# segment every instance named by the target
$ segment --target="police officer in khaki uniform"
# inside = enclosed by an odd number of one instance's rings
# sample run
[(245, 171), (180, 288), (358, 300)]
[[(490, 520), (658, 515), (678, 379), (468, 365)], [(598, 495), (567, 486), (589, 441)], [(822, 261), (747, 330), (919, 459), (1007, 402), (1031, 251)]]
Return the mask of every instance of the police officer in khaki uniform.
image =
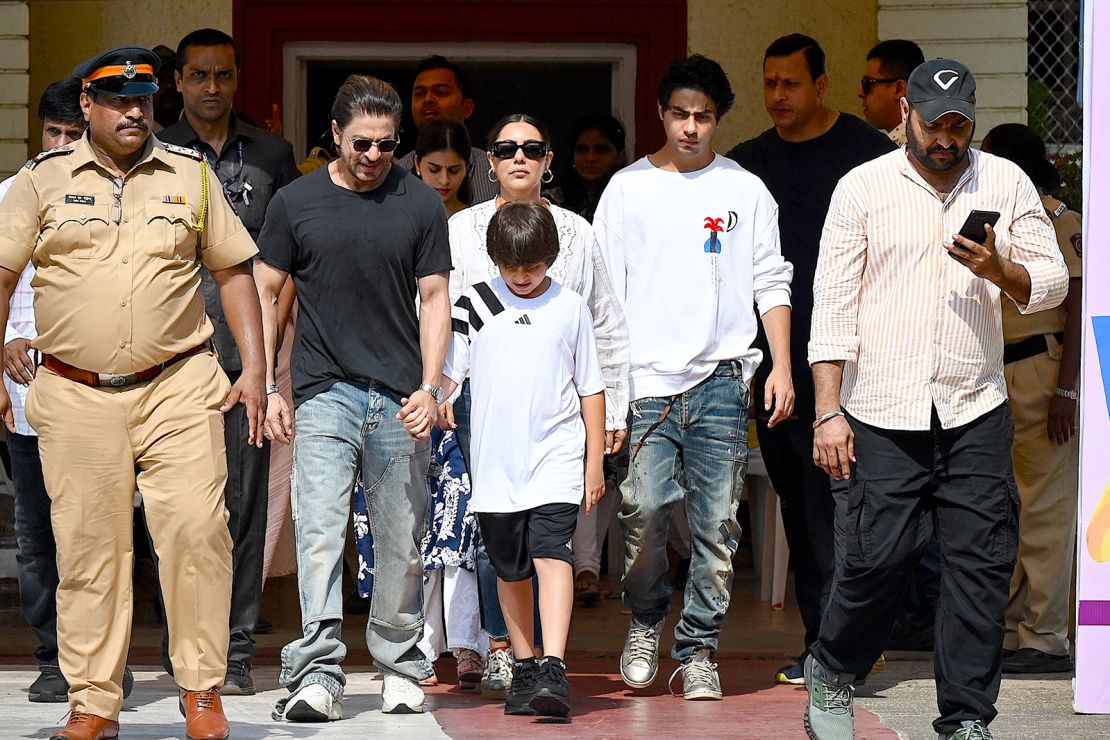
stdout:
[(1068, 673), (1074, 669), (1069, 640), (1077, 515), (1079, 447), (1077, 432), (1078, 379), (1082, 336), (1082, 226), (1079, 214), (1048, 194), (1059, 189), (1060, 175), (1046, 156), (1044, 143), (1033, 129), (1023, 124), (1009, 123), (996, 126), (984, 137), (982, 149), (1019, 164), (1041, 193), (1044, 207), (1053, 224), (1061, 252), (1069, 272), (1069, 292), (1063, 304), (1053, 310), (1021, 315), (1012, 301), (1003, 301), (1004, 369), (1014, 427), (1013, 462), (1020, 501), (1017, 557), (1006, 615), (1002, 673)]
[[(57, 547), (59, 664), (70, 685), (70, 722), (51, 737), (85, 740), (116, 737), (132, 611), (132, 512), (135, 487), (143, 493), (150, 532), (159, 557), (175, 677), (180, 686), (187, 738), (226, 738), (230, 734), (217, 691), (225, 675), (231, 581), (231, 544), (222, 494), (226, 476), (222, 414), (238, 402), (247, 405), (252, 442), (262, 443), (265, 402), (260, 310), (249, 263), (257, 249), (221, 192), (219, 181), (195, 152), (164, 145), (150, 134), (158, 57), (144, 48), (126, 47), (105, 53), (74, 70), (84, 85), (80, 103), (90, 129), (78, 142), (37, 156), (21, 171), (0, 206), (0, 322), (22, 267), (33, 260), (37, 338), (32, 345), (44, 355), (27, 400), (26, 413), (38, 434)], [(214, 275), (245, 369), (232, 388), (208, 345), (212, 331), (199, 287), (201, 263)], [(0, 390), (0, 411), (10, 428), (12, 418), (7, 393)]]

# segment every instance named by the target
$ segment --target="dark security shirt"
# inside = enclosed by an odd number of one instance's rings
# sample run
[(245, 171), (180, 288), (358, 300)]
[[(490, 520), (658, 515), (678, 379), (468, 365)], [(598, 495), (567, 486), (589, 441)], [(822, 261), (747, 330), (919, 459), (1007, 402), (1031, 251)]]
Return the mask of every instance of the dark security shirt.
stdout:
[[(221, 152), (217, 153), (197, 135), (185, 118), (160, 132), (157, 137), (162, 141), (195, 149), (205, 155), (213, 172), (225, 186), (238, 193), (231, 201), (239, 217), (253, 239), (257, 240), (261, 231), (267, 207), (275, 192), (298, 176), (291, 143), (262, 129), (243, 123), (232, 112), (228, 138)], [(220, 302), (218, 289), (209, 272), (203, 268), (201, 289), (205, 299), (206, 311), (214, 327), (213, 342), (220, 358), (221, 365), (228, 373), (236, 373), (242, 370), (241, 359)], [(243, 187), (249, 183), (249, 191)]]
[(395, 164), (383, 183), (370, 192), (357, 192), (333, 184), (327, 167), (320, 168), (281, 190), (272, 200), (259, 241), (263, 262), (292, 276), (300, 304), (292, 361), (293, 396), (296, 407), (339, 381), (381, 385), (399, 395), (410, 395), (421, 383), (422, 371), (416, 303), (417, 279), (452, 269), (445, 211), (438, 193)]
[[(886, 135), (854, 116), (842, 112), (829, 130), (821, 136), (802, 142), (790, 142), (782, 139), (774, 127), (734, 148), (726, 155), (762, 179), (779, 206), (779, 229), (782, 254), (794, 267), (791, 295), (791, 359), (794, 372), (809, 378), (807, 352), (813, 306), (813, 282), (817, 264), (821, 234), (833, 192), (841, 177), (855, 167), (896, 148)], [(756, 343), (769, 357), (766, 339), (761, 327)], [(760, 375), (765, 376), (771, 363), (764, 363)]]

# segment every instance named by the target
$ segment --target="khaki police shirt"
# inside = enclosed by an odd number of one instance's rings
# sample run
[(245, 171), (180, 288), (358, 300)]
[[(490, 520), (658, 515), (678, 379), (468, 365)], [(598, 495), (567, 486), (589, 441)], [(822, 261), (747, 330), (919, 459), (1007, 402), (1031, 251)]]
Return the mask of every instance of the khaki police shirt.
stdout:
[(196, 232), (202, 201), (202, 163), (193, 155), (171, 152), (151, 135), (145, 154), (116, 188), (117, 177), (96, 158), (86, 135), (60, 152), (41, 155), (21, 170), (0, 206), (0, 265), (19, 274), (28, 261), (35, 263), (34, 305), (38, 335), (32, 346), (76, 367), (100, 373), (126, 374), (150, 368), (208, 340), (212, 333), (200, 289), (200, 264), (217, 271), (247, 261), (258, 251), (253, 241), (223, 196), (219, 182), (207, 167), (208, 205), (201, 233)]
[[(1002, 303), (1003, 333), (1007, 344), (1014, 343), (1034, 336), (1064, 332), (1066, 312), (1063, 304), (1052, 309), (1030, 314), (1021, 314), (1012, 300), (1004, 299)], [(1062, 204), (1059, 200), (1045, 195), (1042, 200), (1054, 226), (1058, 246), (1068, 267), (1069, 279), (1080, 278), (1082, 274), (1081, 244), (1082, 234), (1081, 218), (1078, 213), (1069, 209), (1064, 210), (1057, 216), (1052, 215)], [(1059, 357), (1058, 343), (1050, 342), (1050, 352)]]

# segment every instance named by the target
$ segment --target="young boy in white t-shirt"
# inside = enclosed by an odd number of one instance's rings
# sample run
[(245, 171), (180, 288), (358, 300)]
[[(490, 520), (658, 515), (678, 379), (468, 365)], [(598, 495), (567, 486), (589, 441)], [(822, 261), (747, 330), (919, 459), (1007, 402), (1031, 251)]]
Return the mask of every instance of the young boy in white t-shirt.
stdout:
[[(603, 469), (605, 412), (602, 379), (590, 312), (582, 298), (545, 275), (559, 251), (557, 228), (549, 210), (540, 203), (506, 203), (488, 224), (487, 249), (501, 276), (469, 287), (453, 308), (453, 340), (446, 362), (444, 385), (449, 394), (469, 373), (472, 397), (471, 416), (472, 508), (477, 514), (487, 552), (498, 576), (498, 592), (517, 663), (504, 713), (566, 717), (570, 711), (570, 692), (563, 661), (573, 601), (573, 563), (571, 542), (581, 504), (589, 511), (604, 493)], [(538, 600), (545, 657), (539, 662), (534, 654), (533, 575), (539, 576)]]

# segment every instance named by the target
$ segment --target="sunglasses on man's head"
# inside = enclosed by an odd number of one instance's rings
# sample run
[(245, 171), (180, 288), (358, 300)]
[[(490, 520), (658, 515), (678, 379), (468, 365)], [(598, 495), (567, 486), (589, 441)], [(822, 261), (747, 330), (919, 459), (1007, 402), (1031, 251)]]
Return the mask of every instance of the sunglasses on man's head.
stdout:
[(872, 90), (875, 85), (882, 84), (890, 84), (898, 82), (900, 78), (881, 78), (861, 77), (861, 87), (864, 94), (868, 94)]
[(352, 148), (357, 152), (362, 153), (369, 152), (372, 147), (376, 146), (381, 154), (393, 152), (399, 144), (399, 139), (389, 137), (377, 140), (366, 139), (362, 138), (350, 138)]
[(514, 157), (518, 149), (522, 149), (526, 158), (533, 159), (542, 159), (549, 151), (546, 141), (528, 140), (521, 143), (509, 140), (493, 142), (489, 152), (495, 157), (501, 159), (508, 159)]

